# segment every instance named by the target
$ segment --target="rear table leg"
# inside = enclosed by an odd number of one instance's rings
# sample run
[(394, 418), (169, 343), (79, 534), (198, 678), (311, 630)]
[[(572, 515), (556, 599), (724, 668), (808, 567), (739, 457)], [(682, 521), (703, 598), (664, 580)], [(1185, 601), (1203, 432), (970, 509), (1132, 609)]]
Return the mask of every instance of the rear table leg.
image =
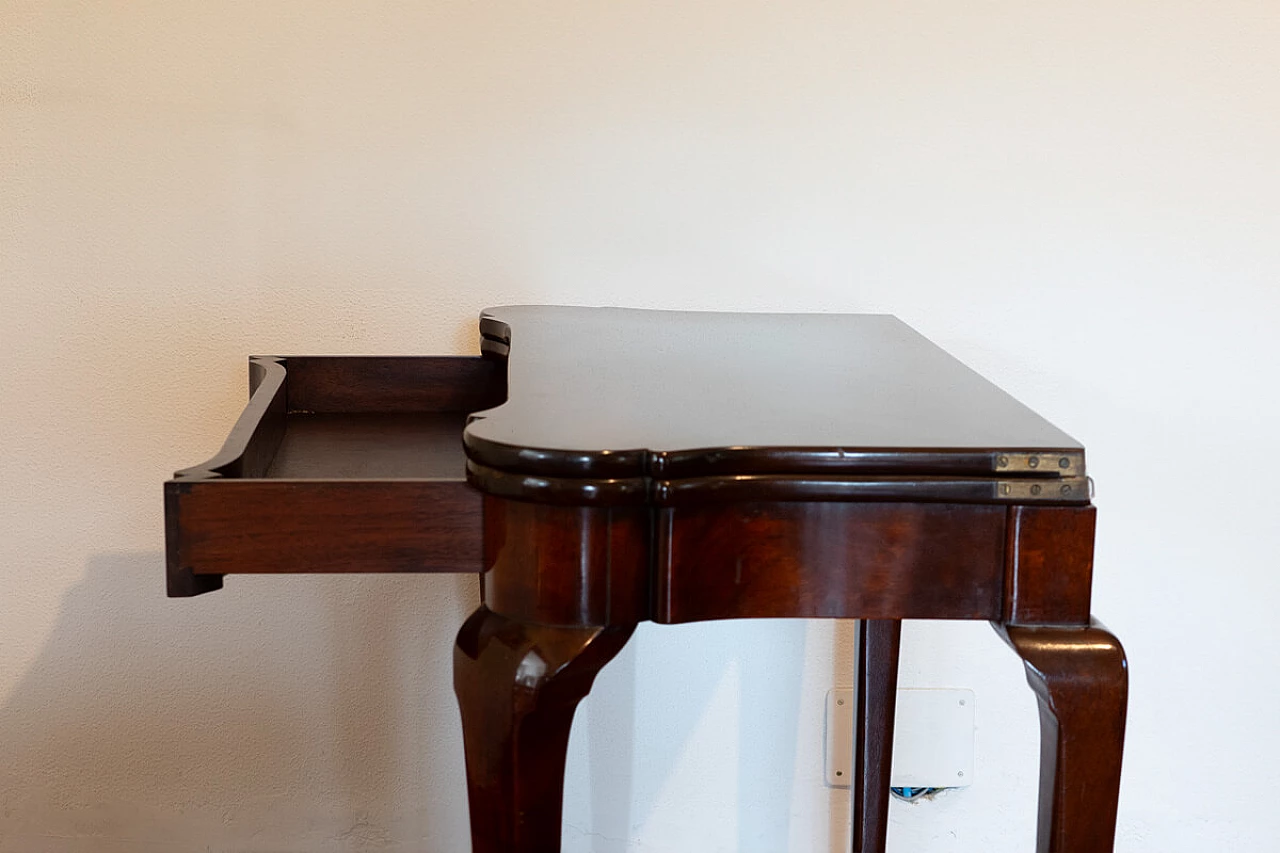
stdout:
[(861, 620), (858, 624), (857, 664), (858, 682), (856, 706), (853, 808), (853, 853), (885, 853), (890, 792), (889, 788), (901, 629), (901, 620)]

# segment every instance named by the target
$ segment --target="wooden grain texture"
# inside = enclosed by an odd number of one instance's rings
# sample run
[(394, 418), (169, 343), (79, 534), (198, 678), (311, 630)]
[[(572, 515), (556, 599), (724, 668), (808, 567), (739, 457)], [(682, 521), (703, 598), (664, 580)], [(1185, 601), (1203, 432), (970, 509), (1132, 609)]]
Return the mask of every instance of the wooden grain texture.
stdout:
[(631, 624), (608, 627), (558, 627), (525, 624), (481, 608), (465, 623), (458, 635), (454, 656), (454, 683), (462, 718), (473, 853), (557, 853), (560, 849), (565, 756), (574, 710), (589, 691), (598, 672), (623, 647), (635, 627)]
[(320, 413), (472, 412), (498, 405), (505, 398), (505, 364), (503, 360), (464, 356), (288, 356), (285, 361), (288, 372), (288, 406), (290, 410)]
[(631, 509), (551, 506), (484, 496), (484, 601), (490, 610), (530, 623), (567, 626), (629, 624), (649, 618), (650, 606), (649, 566), (650, 518), (648, 509)]
[(900, 620), (860, 620), (857, 645), (858, 689), (856, 701), (852, 837), (852, 853), (885, 853), (888, 827), (888, 816), (901, 629)]
[(388, 481), (226, 480), (167, 483), (166, 487), (180, 531), (175, 557), (180, 569), (198, 574), (265, 573), (480, 572), (482, 547), (481, 496), (461, 481)]
[(1005, 601), (1002, 621), (1017, 625), (1088, 625), (1090, 620), (1091, 589), (1096, 511), (1093, 506), (1075, 507), (1012, 506), (1009, 510)]
[(1127, 708), (1128, 670), (1125, 654), (1118, 640), (1096, 621), (1090, 627), (1064, 628), (1007, 626), (996, 628), (1024, 662), (1027, 679), (1039, 702), (1041, 727), (1041, 758), (1037, 853), (1112, 853), (1114, 842)]
[(164, 488), (165, 545), (166, 557), (166, 593), (168, 597), (191, 597), (216, 591), (224, 587), (222, 574), (196, 573), (191, 563), (183, 559), (182, 550), (184, 539), (179, 509), (180, 488), (177, 482), (169, 481)]
[(466, 486), (461, 434), (469, 407), (493, 405), (504, 396), (504, 367), (498, 360), (462, 357), (255, 357), (250, 360), (250, 401), (213, 459), (179, 472), (165, 487), (167, 585), (170, 596), (191, 596), (221, 588), (220, 573), (309, 572), (479, 572), (482, 564), (481, 496)]
[(886, 503), (746, 503), (660, 509), (655, 561), (657, 585), (655, 621), (684, 622), (709, 619), (777, 617), (895, 619), (908, 618), (998, 619), (1003, 585), (1006, 511), (998, 506)]

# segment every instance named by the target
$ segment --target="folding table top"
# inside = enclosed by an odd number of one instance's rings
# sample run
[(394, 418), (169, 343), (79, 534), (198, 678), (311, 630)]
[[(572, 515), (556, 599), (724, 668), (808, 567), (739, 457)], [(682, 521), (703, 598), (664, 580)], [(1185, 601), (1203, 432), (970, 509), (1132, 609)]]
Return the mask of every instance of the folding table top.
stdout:
[(490, 309), (481, 316), (484, 352), (507, 361), (508, 400), (495, 408), (475, 414), (463, 433), (475, 486), (504, 494), (497, 474), (556, 479), (555, 487), (573, 490), (572, 480), (648, 480), (657, 484), (658, 503), (680, 491), (742, 496), (771, 482), (775, 498), (834, 498), (945, 499), (958, 496), (957, 482), (968, 483), (967, 499), (1088, 501), (1082, 445), (896, 318), (888, 315), (776, 314), (653, 311), (632, 309), (521, 306)]

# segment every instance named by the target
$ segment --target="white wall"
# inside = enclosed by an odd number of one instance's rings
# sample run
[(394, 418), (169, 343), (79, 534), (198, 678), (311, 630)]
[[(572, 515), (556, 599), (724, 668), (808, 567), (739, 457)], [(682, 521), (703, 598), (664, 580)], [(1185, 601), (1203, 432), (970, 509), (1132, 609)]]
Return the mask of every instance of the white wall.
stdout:
[[(534, 302), (728, 309), (887, 311), (901, 316), (1086, 443), (1100, 510), (1095, 611), (1127, 642), (1133, 694), (1118, 847), (1123, 851), (1265, 850), (1280, 830), (1267, 798), (1276, 785), (1277, 499), (1273, 476), (1280, 374), (1280, 14), (1271, 0), (1103, 3), (793, 2), (57, 2), (0, 2), (0, 851), (465, 851), (463, 759), (449, 673), (452, 635), (477, 595), (472, 581), (450, 577), (230, 578), (224, 592), (188, 601), (163, 598), (161, 480), (215, 450), (241, 405), (249, 353), (472, 352), (476, 311), (490, 304)], [(565, 836), (567, 851), (843, 851), (848, 801), (821, 784), (822, 695), (851, 681), (848, 625), (762, 622), (641, 629), (580, 711), (571, 748)], [(1000, 852), (1031, 849), (1037, 721), (1018, 663), (985, 625), (909, 624), (903, 682), (978, 691), (978, 776), (973, 788), (893, 811), (891, 849)]]

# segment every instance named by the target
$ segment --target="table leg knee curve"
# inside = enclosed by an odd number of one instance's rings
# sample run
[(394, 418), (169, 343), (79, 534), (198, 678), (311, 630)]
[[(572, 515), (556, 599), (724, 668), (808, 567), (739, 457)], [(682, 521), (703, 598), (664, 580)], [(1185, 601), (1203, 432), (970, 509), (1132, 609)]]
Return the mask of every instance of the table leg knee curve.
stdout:
[(472, 832), (472, 853), (556, 853), (560, 848), (561, 818), (565, 756), (574, 710), (588, 693), (598, 672), (625, 645), (635, 625), (603, 627), (559, 627), (522, 623), (480, 607), (459, 631), (454, 656), (454, 683), (462, 718)]
[(1126, 656), (1119, 640), (1096, 621), (1088, 626), (1077, 627), (996, 625), (997, 630), (1023, 661), (1029, 685), (1036, 694), (1040, 709), (1041, 731), (1040, 798), (1037, 853), (1109, 853), (1113, 850), (1127, 704), (1128, 673)]

